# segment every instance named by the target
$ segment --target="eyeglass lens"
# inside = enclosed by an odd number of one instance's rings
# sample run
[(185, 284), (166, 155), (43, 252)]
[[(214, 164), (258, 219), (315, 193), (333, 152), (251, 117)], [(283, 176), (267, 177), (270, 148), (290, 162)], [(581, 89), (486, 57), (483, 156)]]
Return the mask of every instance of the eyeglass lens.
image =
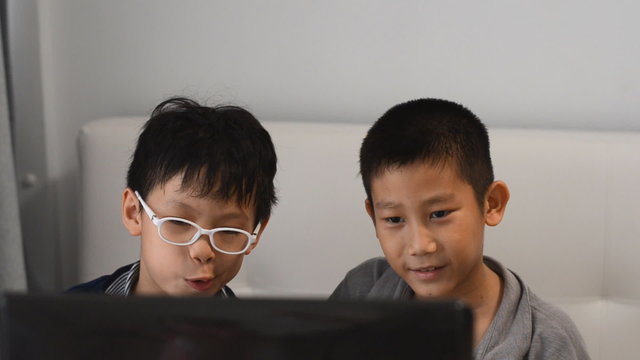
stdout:
[[(163, 222), (160, 226), (160, 233), (163, 238), (175, 243), (188, 243), (195, 236), (199, 229), (189, 223), (178, 220), (170, 220)], [(249, 236), (242, 232), (231, 230), (222, 230), (214, 233), (213, 236), (213, 241), (216, 247), (223, 251), (236, 252), (244, 250), (249, 240)]]

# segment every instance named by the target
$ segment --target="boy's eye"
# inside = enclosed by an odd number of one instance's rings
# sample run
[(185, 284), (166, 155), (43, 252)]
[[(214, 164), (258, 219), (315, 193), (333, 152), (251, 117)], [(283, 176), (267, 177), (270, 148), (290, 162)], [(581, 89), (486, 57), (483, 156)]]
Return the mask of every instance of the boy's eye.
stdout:
[(400, 223), (404, 221), (401, 217), (388, 217), (383, 219), (385, 220), (384, 221), (390, 224), (396, 224)]
[(442, 218), (446, 216), (450, 213), (450, 211), (444, 210), (440, 210), (438, 211), (432, 212), (430, 216), (431, 219), (437, 219)]
[(177, 220), (170, 220), (168, 221), (171, 225), (178, 226), (190, 226), (192, 225), (183, 221)]

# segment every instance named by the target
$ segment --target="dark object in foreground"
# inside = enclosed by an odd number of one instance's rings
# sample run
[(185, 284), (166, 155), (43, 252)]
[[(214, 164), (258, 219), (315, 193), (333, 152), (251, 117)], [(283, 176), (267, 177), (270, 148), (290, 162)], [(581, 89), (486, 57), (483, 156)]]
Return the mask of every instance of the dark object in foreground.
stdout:
[(2, 359), (34, 359), (49, 358), (74, 359), (358, 359), (385, 359), (408, 356), (430, 359), (470, 360), (471, 356), (472, 317), (469, 309), (457, 301), (404, 302), (354, 301), (335, 301), (279, 299), (225, 300), (206, 298), (114, 297), (86, 295), (24, 295), (6, 294), (1, 301)]

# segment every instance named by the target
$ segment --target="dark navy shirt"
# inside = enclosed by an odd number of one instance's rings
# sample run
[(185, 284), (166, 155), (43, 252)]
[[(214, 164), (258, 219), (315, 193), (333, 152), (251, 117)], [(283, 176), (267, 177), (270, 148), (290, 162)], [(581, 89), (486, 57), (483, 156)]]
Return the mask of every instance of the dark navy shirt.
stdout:
[[(122, 267), (118, 269), (113, 273), (109, 275), (105, 275), (91, 281), (73, 286), (64, 293), (87, 293), (102, 294), (116, 296), (130, 296), (134, 287), (137, 282), (139, 275), (139, 260), (133, 263)], [(232, 290), (225, 285), (221, 290), (214, 295), (215, 297), (232, 298), (236, 297)]]

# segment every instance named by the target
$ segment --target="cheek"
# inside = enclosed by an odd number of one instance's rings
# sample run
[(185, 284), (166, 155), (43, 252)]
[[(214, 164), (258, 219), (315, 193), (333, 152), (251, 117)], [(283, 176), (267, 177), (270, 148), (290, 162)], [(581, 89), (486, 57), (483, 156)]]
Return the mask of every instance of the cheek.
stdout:
[(243, 256), (234, 256), (235, 258), (231, 259), (227, 258), (223, 259), (217, 258), (215, 262), (214, 271), (218, 282), (221, 285), (227, 284), (230, 281), (234, 279), (239, 272), (242, 265)]
[(222, 256), (218, 254), (215, 263), (215, 271), (219, 276), (223, 276), (229, 282), (239, 271), (241, 267), (243, 262), (244, 256), (238, 255), (226, 255)]
[(404, 245), (403, 237), (401, 233), (397, 231), (390, 231), (387, 229), (377, 229), (377, 237), (384, 254), (388, 257), (402, 253)]
[(448, 248), (449, 252), (454, 254), (458, 254), (463, 257), (476, 257), (482, 255), (483, 247), (484, 228), (481, 226), (467, 224), (453, 227), (449, 233), (442, 237), (447, 240), (443, 242), (446, 248)]
[(180, 247), (163, 242), (156, 233), (142, 233), (140, 255), (149, 264), (154, 264), (154, 267), (160, 270), (163, 268), (175, 268), (175, 264), (181, 261), (188, 256), (188, 251), (187, 247)]

